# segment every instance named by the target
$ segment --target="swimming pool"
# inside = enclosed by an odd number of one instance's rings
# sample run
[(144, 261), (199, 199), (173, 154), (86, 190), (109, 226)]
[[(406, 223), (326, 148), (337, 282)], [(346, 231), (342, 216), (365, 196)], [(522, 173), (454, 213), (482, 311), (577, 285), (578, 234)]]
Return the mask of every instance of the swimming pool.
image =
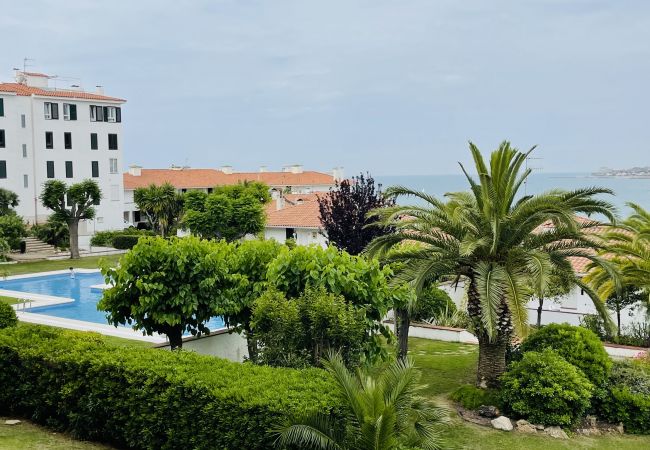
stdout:
[[(59, 297), (70, 298), (75, 302), (51, 306), (33, 307), (24, 310), (28, 312), (101, 324), (107, 324), (106, 312), (97, 310), (97, 304), (103, 294), (102, 290), (90, 287), (106, 282), (100, 272), (92, 273), (77, 273), (72, 280), (69, 273), (53, 274), (8, 280), (0, 280), (0, 289)], [(219, 329), (224, 327), (224, 321), (219, 317), (214, 317), (206, 324), (211, 331)]]

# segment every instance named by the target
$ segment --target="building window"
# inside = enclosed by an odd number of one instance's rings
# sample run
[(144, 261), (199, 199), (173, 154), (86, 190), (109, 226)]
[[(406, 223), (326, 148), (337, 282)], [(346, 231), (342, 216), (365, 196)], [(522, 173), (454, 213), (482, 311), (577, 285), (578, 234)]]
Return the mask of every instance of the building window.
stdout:
[(65, 168), (66, 178), (73, 178), (73, 162), (71, 161), (66, 161), (65, 164)]
[(113, 174), (117, 174), (118, 172), (118, 160), (115, 158), (110, 158), (109, 161), (109, 173)]
[(23, 176), (23, 180), (24, 188), (28, 188), (29, 187), (28, 176), (29, 175), (25, 174)]
[(93, 122), (101, 122), (105, 121), (104, 114), (104, 108), (100, 106), (92, 105), (90, 105), (90, 121)]
[(4, 116), (4, 99), (0, 98), (0, 117)]
[(130, 212), (128, 211), (124, 211), (123, 214), (123, 219), (125, 223), (129, 223), (130, 221)]
[(46, 161), (46, 172), (47, 172), (46, 176), (50, 179), (55, 178), (54, 163), (54, 161)]
[(45, 102), (44, 105), (44, 111), (45, 119), (50, 120), (57, 120), (59, 119), (58, 108), (58, 104), (56, 103)]
[(0, 148), (5, 148), (6, 143), (5, 142), (5, 130), (1, 129), (0, 130)]
[(23, 158), (27, 158), (28, 157), (27, 152), (27, 144), (22, 144), (22, 152)]
[(110, 186), (111, 197), (111, 201), (119, 201), (120, 199), (119, 191), (120, 191), (119, 187), (120, 186), (115, 184)]
[(26, 128), (26, 116), (25, 114), (21, 114), (21, 128)]
[(54, 148), (53, 143), (53, 132), (48, 131), (46, 132), (45, 133), (45, 143), (46, 149), (52, 149)]
[(118, 150), (118, 138), (117, 134), (108, 134), (108, 149), (111, 150)]
[(286, 239), (295, 239), (296, 237), (295, 229), (293, 228), (286, 228)]
[(73, 206), (73, 203), (72, 199), (70, 195), (66, 195), (66, 205), (69, 207)]
[(92, 161), (91, 163), (91, 167), (92, 177), (94, 178), (98, 178), (99, 176), (99, 165), (98, 161)]
[(98, 148), (98, 138), (97, 133), (91, 133), (90, 137), (91, 139), (91, 150), (97, 150)]
[(114, 107), (106, 107), (105, 110), (105, 117), (107, 122), (115, 123), (116, 121), (116, 108)]
[(67, 149), (72, 149), (72, 136), (71, 132), (64, 132), (64, 148)]
[(77, 120), (77, 108), (75, 104), (71, 104), (63, 103), (63, 116), (64, 120)]
[(100, 205), (101, 200), (102, 199), (98, 198), (93, 201), (93, 205), (98, 206)]
[(133, 217), (134, 223), (137, 223), (141, 221), (141, 215), (140, 211), (134, 211), (133, 213)]
[(7, 172), (6, 161), (0, 161), (0, 179), (6, 179), (7, 177)]

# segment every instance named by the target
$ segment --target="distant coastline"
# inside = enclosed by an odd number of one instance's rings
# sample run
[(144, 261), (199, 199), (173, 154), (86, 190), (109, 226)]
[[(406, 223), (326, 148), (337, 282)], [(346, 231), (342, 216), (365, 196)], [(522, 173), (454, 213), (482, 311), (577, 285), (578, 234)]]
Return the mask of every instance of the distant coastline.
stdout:
[(591, 174), (592, 176), (600, 178), (623, 178), (650, 179), (650, 165), (645, 167), (635, 167), (627, 169), (612, 169), (605, 167), (602, 168), (598, 171)]

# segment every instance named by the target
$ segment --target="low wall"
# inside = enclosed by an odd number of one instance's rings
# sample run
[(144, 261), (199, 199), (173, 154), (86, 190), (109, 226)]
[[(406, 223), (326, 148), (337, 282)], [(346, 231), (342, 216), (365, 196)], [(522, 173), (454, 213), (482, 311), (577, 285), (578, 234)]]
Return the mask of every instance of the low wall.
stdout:
[[(196, 337), (188, 337), (183, 339), (183, 349), (186, 350), (194, 351), (200, 354), (215, 356), (237, 362), (241, 362), (248, 356), (248, 352), (245, 338), (236, 333), (229, 333), (225, 329), (212, 332), (208, 336)], [(157, 345), (158, 348), (169, 350), (170, 346), (167, 344)]]

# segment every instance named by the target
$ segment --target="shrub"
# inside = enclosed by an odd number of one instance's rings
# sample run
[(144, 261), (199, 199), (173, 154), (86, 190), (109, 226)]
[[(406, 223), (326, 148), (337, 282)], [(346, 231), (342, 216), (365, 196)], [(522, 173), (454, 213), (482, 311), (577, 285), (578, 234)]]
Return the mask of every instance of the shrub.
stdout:
[(591, 331), (595, 334), (602, 340), (607, 340), (611, 338), (605, 327), (603, 319), (599, 315), (595, 314), (585, 314), (580, 320), (580, 326), (585, 328)]
[(623, 423), (626, 431), (632, 433), (650, 433), (650, 371), (648, 367), (642, 364), (627, 362), (616, 362), (612, 369), (611, 374), (603, 393), (595, 399), (596, 413), (605, 420), (614, 423)]
[(338, 411), (338, 401), (333, 396), (333, 384), (321, 369), (280, 369), (235, 363), (197, 353), (111, 346), (99, 335), (26, 325), (0, 331), (0, 414), (21, 416), (59, 430), (65, 430), (80, 438), (104, 441), (120, 448), (153, 449), (226, 449), (269, 449), (269, 428), (291, 416), (317, 411)]
[(550, 349), (546, 349), (542, 352), (525, 352), (521, 361), (512, 363), (509, 369), (502, 377), (502, 385), (501, 398), (506, 410), (532, 422), (547, 425), (569, 426), (579, 420), (589, 408), (594, 387), (580, 370)]
[(69, 230), (66, 222), (54, 216), (50, 216), (44, 224), (36, 225), (31, 225), (30, 234), (40, 240), (61, 249), (65, 249), (69, 247)]
[(117, 235), (112, 240), (112, 246), (117, 249), (129, 250), (133, 248), (137, 244), (139, 239), (140, 239), (141, 235)]
[(109, 247), (113, 246), (113, 241), (115, 237), (124, 235), (133, 236), (152, 236), (156, 234), (152, 231), (146, 230), (141, 230), (134, 227), (130, 227), (123, 230), (118, 230), (100, 231), (95, 233), (91, 239), (90, 244), (93, 246), (102, 246)]
[(16, 325), (18, 321), (15, 311), (10, 305), (6, 303), (0, 302), (0, 329), (11, 327)]
[(612, 362), (605, 350), (601, 341), (593, 332), (582, 327), (573, 326), (566, 324), (551, 324), (540, 329), (524, 340), (521, 346), (521, 352), (540, 351), (550, 347), (567, 361), (580, 369), (594, 385), (599, 386), (603, 384), (607, 378)]
[(463, 385), (454, 391), (450, 396), (450, 398), (464, 407), (464, 408), (474, 410), (483, 405), (500, 406), (500, 399), (497, 391), (489, 389), (484, 389), (471, 385)]
[(2, 238), (9, 244), (10, 248), (16, 250), (18, 249), (22, 238), (27, 235), (26, 227), (21, 217), (13, 213), (2, 215), (0, 215), (0, 238)]
[(422, 291), (418, 298), (417, 306), (413, 314), (412, 319), (415, 321), (423, 321), (434, 318), (438, 318), (445, 314), (450, 316), (454, 314), (457, 310), (456, 306), (447, 293), (443, 290), (435, 286), (429, 286)]

